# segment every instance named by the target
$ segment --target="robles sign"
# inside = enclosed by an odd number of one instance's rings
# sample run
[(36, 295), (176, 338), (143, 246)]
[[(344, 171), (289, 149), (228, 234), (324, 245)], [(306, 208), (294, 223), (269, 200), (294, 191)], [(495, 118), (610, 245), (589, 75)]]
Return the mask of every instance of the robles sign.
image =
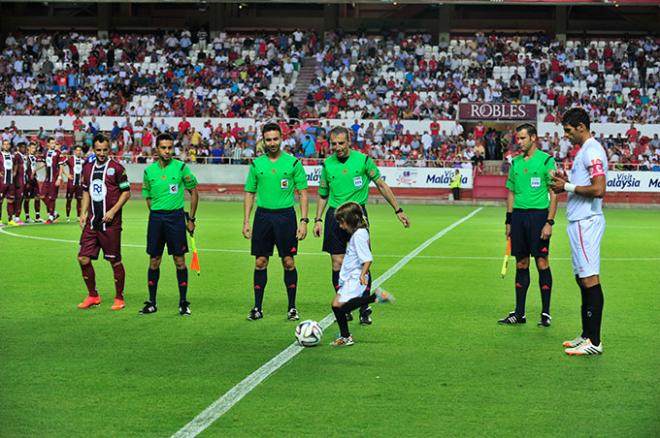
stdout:
[(532, 121), (536, 122), (537, 118), (537, 106), (534, 104), (516, 104), (494, 103), (482, 103), (476, 102), (474, 103), (459, 103), (459, 120), (464, 121), (479, 121), (500, 120), (507, 121), (511, 120), (518, 121)]

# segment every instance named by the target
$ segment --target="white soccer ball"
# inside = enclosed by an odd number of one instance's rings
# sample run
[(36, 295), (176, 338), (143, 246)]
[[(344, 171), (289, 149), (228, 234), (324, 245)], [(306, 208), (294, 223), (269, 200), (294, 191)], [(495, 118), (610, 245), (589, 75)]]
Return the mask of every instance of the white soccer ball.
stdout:
[(310, 347), (318, 345), (321, 341), (323, 333), (322, 329), (318, 322), (311, 320), (305, 320), (300, 323), (296, 328), (295, 332), (295, 336), (299, 344), (306, 347)]

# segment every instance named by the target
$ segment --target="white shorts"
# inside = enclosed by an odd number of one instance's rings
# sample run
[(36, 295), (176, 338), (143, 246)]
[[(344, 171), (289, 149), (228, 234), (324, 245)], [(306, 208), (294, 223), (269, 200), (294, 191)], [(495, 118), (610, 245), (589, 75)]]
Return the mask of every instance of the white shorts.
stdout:
[(605, 219), (603, 215), (594, 215), (589, 218), (568, 223), (567, 230), (571, 247), (571, 251), (573, 271), (579, 278), (583, 278), (598, 275), (600, 271), (600, 243), (605, 230)]
[(337, 292), (339, 296), (339, 302), (344, 303), (354, 298), (361, 297), (368, 286), (360, 284), (359, 277), (357, 278), (352, 278), (347, 280), (342, 283), (340, 281), (340, 287)]

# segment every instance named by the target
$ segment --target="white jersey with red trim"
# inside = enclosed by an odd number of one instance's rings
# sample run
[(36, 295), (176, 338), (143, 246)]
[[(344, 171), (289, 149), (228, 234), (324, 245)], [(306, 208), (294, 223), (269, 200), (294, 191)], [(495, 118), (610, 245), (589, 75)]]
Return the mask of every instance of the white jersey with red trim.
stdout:
[[(608, 164), (606, 152), (599, 142), (593, 138), (589, 138), (582, 146), (575, 158), (572, 167), (570, 177), (570, 182), (577, 186), (587, 186), (591, 185), (592, 178), (599, 176), (606, 176)], [(595, 215), (603, 215), (602, 207), (603, 199), (582, 196), (575, 193), (568, 193), (567, 208), (567, 215), (568, 221), (577, 221), (588, 218)]]

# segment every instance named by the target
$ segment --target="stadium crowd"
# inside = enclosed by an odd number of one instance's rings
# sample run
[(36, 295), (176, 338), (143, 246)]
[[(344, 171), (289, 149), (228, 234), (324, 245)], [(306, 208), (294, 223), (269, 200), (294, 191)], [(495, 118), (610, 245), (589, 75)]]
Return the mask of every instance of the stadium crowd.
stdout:
[[(466, 125), (456, 124), (450, 132), (442, 129), (438, 121), (429, 122), (427, 130), (410, 132), (400, 120), (384, 121), (356, 120), (350, 125), (342, 124), (351, 131), (352, 148), (370, 154), (379, 166), (442, 167), (471, 167), (480, 172), (485, 160), (504, 160), (507, 164), (517, 152), (514, 124), (503, 129), (481, 123)], [(214, 124), (210, 118), (199, 131), (183, 116), (176, 125), (154, 117), (147, 119), (126, 117), (121, 123), (115, 122), (108, 134), (112, 154), (123, 163), (137, 162), (143, 163), (152, 162), (156, 136), (166, 131), (175, 138), (175, 153), (178, 158), (190, 162), (216, 164), (245, 164), (264, 153), (264, 147), (256, 126), (244, 128), (237, 123)], [(660, 139), (656, 133), (652, 138), (641, 135), (633, 122), (624, 135), (608, 136), (594, 132), (594, 136), (607, 148), (611, 169), (630, 170), (660, 170)], [(332, 154), (326, 133), (331, 129), (330, 122), (290, 121), (280, 120), (284, 138), (282, 145), (285, 151), (300, 159), (306, 164), (313, 165)], [(24, 133), (13, 123), (2, 132), (2, 140), (10, 141), (13, 146), (34, 141), (43, 148), (48, 137), (53, 135), (65, 153), (78, 144), (86, 151), (90, 150), (93, 137), (100, 132), (96, 117), (76, 118), (70, 128), (62, 123), (53, 133), (42, 129), (35, 133)], [(538, 139), (540, 149), (553, 155), (556, 161), (568, 165), (579, 149), (564, 137), (546, 134)]]
[(267, 35), (229, 34), (223, 33), (211, 40), (203, 30), (195, 34), (185, 31), (159, 34), (114, 34), (106, 39), (74, 32), (6, 36), (0, 60), (0, 92), (4, 97), (0, 103), (0, 114), (51, 115), (141, 116), (266, 117), (285, 116), (301, 61), (318, 50), (318, 40), (315, 34), (300, 31)]
[[(315, 33), (301, 31), (256, 35), (223, 33), (212, 39), (203, 31), (193, 34), (185, 30), (158, 34), (112, 34), (107, 40), (77, 32), (7, 35), (0, 59), (0, 114), (128, 116), (248, 117), (261, 118), (281, 117), (363, 119), (455, 119), (457, 102), (537, 102), (546, 121), (554, 121), (566, 109), (577, 105), (586, 108), (594, 121), (656, 123), (660, 120), (657, 91), (660, 87), (660, 56), (657, 42), (651, 37), (609, 41), (569, 40), (564, 44), (544, 34), (526, 35), (483, 34), (432, 43), (430, 34), (391, 33), (379, 36), (327, 34), (323, 44)], [(293, 103), (292, 94), (302, 59), (315, 56), (319, 72), (300, 108)]]
[(655, 123), (660, 119), (656, 89), (660, 89), (660, 56), (658, 43), (652, 37), (607, 41), (569, 40), (564, 44), (543, 34), (522, 36), (477, 33), (474, 37), (454, 39), (431, 46), (429, 34), (408, 35), (399, 33), (385, 36), (345, 35), (332, 34), (326, 41), (323, 51), (317, 54), (319, 78), (310, 85), (306, 103), (312, 116), (346, 118), (455, 119), (458, 102), (481, 102), (538, 103), (546, 121), (553, 121), (568, 108), (578, 106), (587, 109), (593, 121)]

